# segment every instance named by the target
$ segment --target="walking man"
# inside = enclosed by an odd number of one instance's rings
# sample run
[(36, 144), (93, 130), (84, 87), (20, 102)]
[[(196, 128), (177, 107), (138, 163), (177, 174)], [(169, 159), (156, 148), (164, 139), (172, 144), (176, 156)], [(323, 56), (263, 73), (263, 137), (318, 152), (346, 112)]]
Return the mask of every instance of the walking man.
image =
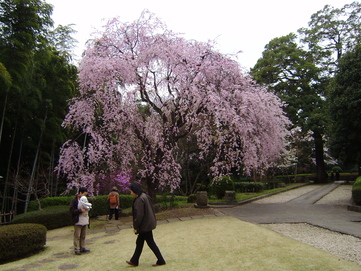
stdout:
[(144, 241), (146, 241), (149, 247), (153, 252), (157, 258), (157, 262), (153, 266), (165, 265), (166, 263), (160, 251), (153, 238), (152, 230), (156, 228), (156, 220), (155, 216), (154, 207), (149, 196), (144, 193), (140, 184), (135, 182), (130, 185), (130, 191), (131, 195), (135, 198), (133, 202), (132, 208), (133, 216), (133, 223), (134, 233), (138, 235), (136, 242), (136, 246), (135, 251), (130, 261), (125, 261), (130, 265), (134, 266), (138, 266), (140, 256), (142, 252), (144, 244)]

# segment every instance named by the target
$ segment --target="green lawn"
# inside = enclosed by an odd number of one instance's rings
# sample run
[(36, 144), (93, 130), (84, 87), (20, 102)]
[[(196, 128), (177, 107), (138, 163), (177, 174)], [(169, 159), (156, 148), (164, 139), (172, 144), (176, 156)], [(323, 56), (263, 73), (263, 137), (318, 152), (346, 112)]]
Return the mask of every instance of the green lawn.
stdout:
[[(338, 271), (361, 270), (361, 266), (341, 259), (328, 253), (281, 235), (268, 229), (227, 216), (201, 218), (168, 223), (160, 223), (154, 231), (154, 237), (167, 263), (167, 264), (156, 269), (176, 271), (190, 270), (194, 271), (214, 270), (273, 271), (302, 271), (306, 270), (323, 271)], [(8, 271), (21, 270), (33, 271), (44, 270), (100, 270), (104, 271), (119, 270), (129, 270), (133, 268), (128, 266), (124, 261), (129, 260), (134, 250), (136, 237), (131, 229), (101, 230), (97, 229), (89, 230), (87, 238), (91, 252), (78, 256), (74, 255), (72, 245), (72, 238), (73, 226), (48, 231), (46, 248), (41, 252), (24, 259), (1, 265), (0, 270)], [(156, 260), (149, 248), (145, 245), (137, 270), (152, 270), (152, 265)]]

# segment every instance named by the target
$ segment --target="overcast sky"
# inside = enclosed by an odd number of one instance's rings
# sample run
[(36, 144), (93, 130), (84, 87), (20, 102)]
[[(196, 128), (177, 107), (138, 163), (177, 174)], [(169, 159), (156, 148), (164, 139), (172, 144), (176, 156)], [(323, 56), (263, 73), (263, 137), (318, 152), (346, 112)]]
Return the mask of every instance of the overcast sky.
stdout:
[(320, 10), (327, 4), (339, 9), (353, 0), (346, 1), (342, 0), (306, 0), (302, 1), (282, 0), (252, 0), (248, 1), (236, 0), (221, 0), (217, 1), (203, 0), (185, 0), (179, 1), (159, 0), (50, 0), (45, 0), (45, 2), (52, 4), (54, 8), (52, 17), (56, 25), (63, 25), (74, 24), (73, 28), (78, 32), (74, 37), (79, 41), (75, 52), (79, 61), (81, 53), (85, 48), (85, 43), (91, 36), (95, 29), (100, 30), (105, 21), (114, 17), (119, 17), (122, 22), (130, 22), (139, 18), (143, 10), (147, 9), (158, 17), (174, 32), (182, 33), (185, 38), (201, 41), (216, 40), (220, 52), (230, 54), (242, 51), (238, 58), (241, 65), (248, 69), (254, 66), (261, 56), (265, 46), (271, 39), (289, 34), (291, 32), (295, 32), (302, 27), (306, 27), (312, 14)]

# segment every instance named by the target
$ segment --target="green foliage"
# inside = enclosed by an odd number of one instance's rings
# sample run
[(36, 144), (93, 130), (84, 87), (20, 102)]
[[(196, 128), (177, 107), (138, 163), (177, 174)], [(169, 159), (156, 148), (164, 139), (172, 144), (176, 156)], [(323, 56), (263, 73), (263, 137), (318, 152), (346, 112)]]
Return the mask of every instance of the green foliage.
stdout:
[(357, 178), (353, 186), (352, 187), (352, 198), (354, 202), (358, 205), (361, 205), (361, 176)]
[(187, 203), (195, 203), (196, 201), (196, 194), (193, 194), (189, 195), (188, 200), (187, 198)]
[(5, 66), (0, 62), (0, 89), (2, 92), (7, 91), (11, 84), (11, 77), (7, 70)]
[[(108, 214), (109, 212), (109, 204), (107, 199), (109, 195), (100, 195), (102, 196), (97, 196), (93, 198), (89, 198), (89, 201), (93, 203), (92, 209), (89, 213), (90, 218), (91, 217), (96, 217), (102, 215)], [(130, 195), (119, 195), (120, 203), (120, 209), (126, 209), (132, 207), (132, 205), (134, 198)]]
[[(102, 196), (88, 197), (88, 201), (92, 203), (92, 208), (89, 213), (89, 215), (91, 218), (110, 213), (109, 212), (109, 204), (107, 200), (108, 195), (100, 195)], [(76, 196), (67, 196), (65, 197), (50, 197), (44, 198), (40, 200), (41, 207), (45, 210), (52, 206), (67, 206), (68, 215), (70, 215), (69, 210), (70, 201)], [(130, 195), (120, 195), (120, 208), (125, 209), (131, 207), (134, 198)], [(38, 205), (36, 201), (29, 202), (29, 210), (34, 211), (38, 210)]]
[(359, 76), (361, 69), (360, 60), (361, 62), (361, 46), (359, 45), (353, 50), (346, 53), (339, 61), (338, 69), (335, 76), (334, 85), (330, 88), (328, 98), (328, 109), (330, 117), (330, 122), (331, 126), (329, 130), (330, 135), (329, 140), (330, 149), (333, 155), (340, 160), (347, 166), (351, 166), (355, 164), (360, 165), (361, 163), (361, 140), (360, 136), (361, 130), (361, 122), (360, 124), (361, 113), (360, 109), (361, 105), (361, 80)]
[[(64, 196), (60, 197), (49, 197), (41, 199), (40, 200), (41, 208), (46, 208), (52, 206), (65, 205), (69, 206), (71, 199), (75, 197), (73, 196)], [(34, 211), (38, 210), (38, 205), (37, 201), (30, 201), (29, 204), (28, 211)]]
[(216, 195), (218, 199), (222, 199), (225, 195), (225, 191), (230, 190), (235, 190), (235, 186), (233, 180), (228, 176), (223, 176), (221, 177), (217, 177), (213, 179), (211, 186), (212, 192)]
[[(321, 183), (327, 181), (327, 177), (324, 164), (322, 137), (327, 123), (327, 113), (325, 115), (323, 94), (327, 81), (321, 78), (322, 73), (319, 67), (315, 63), (315, 58), (312, 52), (304, 50), (301, 46), (297, 44), (297, 36), (291, 32), (289, 35), (273, 39), (266, 45), (266, 49), (263, 53), (263, 57), (258, 60), (251, 72), (257, 83), (267, 86), (269, 90), (277, 95), (285, 104), (284, 108), (288, 118), (290, 119), (294, 126), (299, 126), (305, 132), (311, 131), (316, 155), (318, 177), (317, 181)], [(302, 142), (291, 142), (298, 145)]]
[(177, 197), (173, 194), (163, 193), (159, 198), (158, 196), (159, 200), (157, 198), (157, 202), (161, 204), (161, 206), (166, 208), (171, 207), (178, 207), (179, 205), (179, 201), (184, 201), (185, 199), (185, 197), (183, 197), (177, 196)]
[(255, 193), (260, 192), (263, 188), (264, 190), (265, 185), (264, 183), (256, 182), (235, 182), (234, 184), (236, 192), (238, 193), (242, 193), (249, 192)]
[(11, 224), (30, 223), (35, 223), (44, 225), (48, 230), (62, 227), (72, 225), (71, 215), (69, 209), (69, 205), (64, 206), (63, 204), (58, 206), (53, 206), (45, 208), (41, 210), (34, 211), (21, 214), (17, 215), (11, 222)]
[[(32, 175), (37, 177), (36, 184), (27, 191), (33, 191), (41, 197), (48, 191), (53, 195), (58, 193), (53, 189), (62, 185), (54, 186), (55, 174), (53, 170), (59, 153), (60, 147), (67, 138), (68, 130), (63, 129), (61, 125), (68, 110), (68, 100), (75, 96), (77, 81), (77, 67), (71, 63), (70, 54), (65, 53), (58, 44), (59, 40), (68, 44), (72, 33), (68, 26), (52, 32), (53, 23), (51, 17), (53, 9), (51, 5), (40, 0), (1, 0), (0, 5), (0, 64), (0, 107), (3, 114), (0, 161), (0, 171), (6, 181), (3, 191), (4, 197), (2, 209), (10, 209), (12, 204), (10, 198), (11, 190), (7, 180), (10, 180), (12, 175), (19, 174), (18, 183), (19, 187), (28, 186)], [(27, 202), (31, 193), (27, 193)], [(36, 183), (31, 180), (30, 185)]]
[(46, 234), (47, 230), (43, 225), (27, 223), (23, 224), (0, 226), (0, 263), (14, 260), (27, 255), (31, 253), (37, 252), (43, 248), (46, 242)]
[[(11, 224), (28, 223), (36, 223), (44, 225), (48, 230), (72, 225), (71, 215), (69, 209), (70, 201), (75, 196), (69, 196), (65, 197), (49, 197), (40, 200), (43, 210), (37, 210), (38, 208), (37, 202), (33, 201), (29, 203), (29, 209), (34, 210), (26, 213), (17, 215), (12, 221)], [(92, 218), (99, 216), (108, 214), (109, 210), (108, 195), (100, 195), (102, 196), (88, 197), (88, 201), (92, 203), (92, 208), (89, 212), (89, 217)], [(166, 208), (171, 207), (178, 207), (180, 201), (186, 201), (187, 197), (177, 196), (173, 194), (166, 194), (157, 196), (157, 202)], [(124, 210), (125, 209), (131, 208), (134, 198), (130, 195), (120, 195), (120, 208)]]
[(339, 166), (336, 166), (332, 167), (332, 172), (342, 172), (342, 168)]

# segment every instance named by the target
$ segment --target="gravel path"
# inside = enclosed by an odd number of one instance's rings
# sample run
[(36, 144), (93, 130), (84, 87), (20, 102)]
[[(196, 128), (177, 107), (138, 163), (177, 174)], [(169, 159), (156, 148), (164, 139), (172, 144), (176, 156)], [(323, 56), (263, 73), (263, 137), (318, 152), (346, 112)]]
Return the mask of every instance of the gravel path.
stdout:
[[(361, 239), (353, 236), (339, 233), (305, 223), (282, 223), (280, 224), (261, 224), (265, 227), (281, 234), (285, 236), (325, 251), (330, 253), (338, 257), (361, 265)], [(352, 185), (340, 185), (340, 186), (315, 203), (318, 204), (345, 205), (345, 206), (350, 203)], [(254, 202), (259, 204), (274, 203), (284, 203), (304, 194), (320, 187), (312, 185), (296, 189)]]
[(255, 201), (252, 203), (261, 204), (280, 203), (285, 203), (304, 194), (321, 187), (320, 185), (308, 185), (299, 188), (290, 190), (286, 192), (284, 192), (268, 197)]
[(303, 223), (290, 224), (288, 223), (281, 224), (263, 224), (263, 226), (281, 234), (285, 236), (309, 245), (325, 251), (345, 260), (357, 263), (359, 265), (361, 265), (361, 239), (348, 235), (342, 234), (318, 227)]

